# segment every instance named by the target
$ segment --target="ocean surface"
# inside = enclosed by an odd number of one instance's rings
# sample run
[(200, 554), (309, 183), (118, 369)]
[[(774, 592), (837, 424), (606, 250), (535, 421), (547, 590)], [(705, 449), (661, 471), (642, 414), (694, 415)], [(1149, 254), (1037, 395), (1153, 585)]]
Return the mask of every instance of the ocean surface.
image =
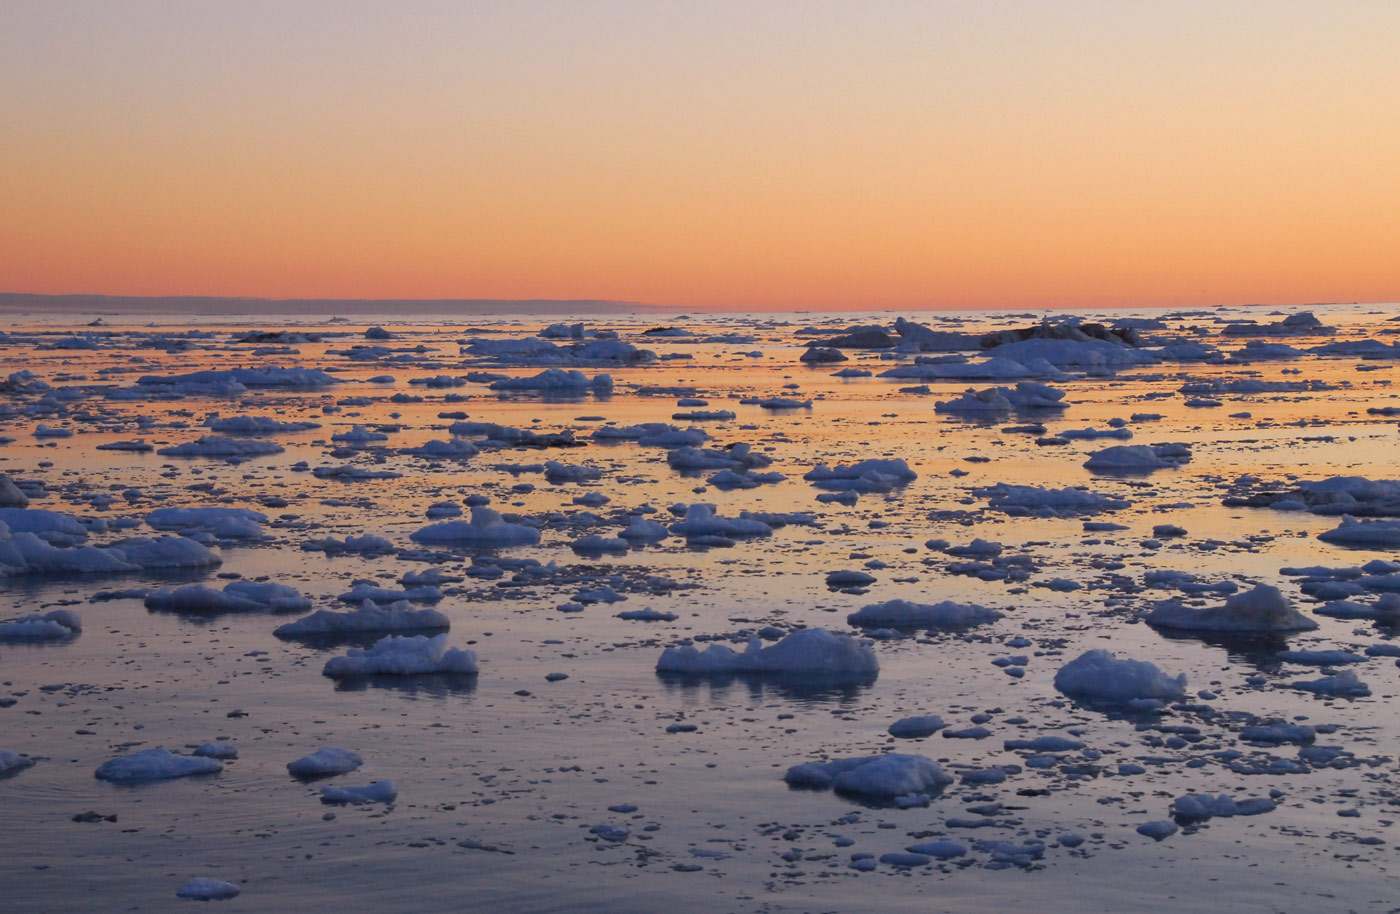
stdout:
[[(1400, 306), (1324, 306), (1312, 322), (1257, 308), (1080, 314), (1136, 329), (1089, 343), (1060, 328), (1040, 349), (984, 348), (979, 336), (1064, 320), (1046, 312), (904, 313), (935, 334), (896, 333), (891, 313), (572, 317), (539, 342), (549, 316), (174, 319), (168, 315), (15, 316), (0, 341), (0, 468), (29, 504), (0, 511), (0, 622), (68, 610), (82, 625), (44, 638), (0, 626), (0, 747), (26, 761), (0, 780), (0, 906), (7, 912), (188, 909), (176, 891), (203, 876), (239, 889), (219, 910), (452, 911), (1095, 911), (1395, 911), (1400, 607), (1400, 483), (1396, 479)], [(325, 676), (327, 661), (371, 648), (384, 632), (279, 637), (274, 630), (315, 610), (355, 611), (357, 581), (447, 618), (446, 645), (474, 652), (480, 672)], [(766, 645), (815, 627), (852, 639), (879, 669), (656, 671), (667, 648)], [(889, 754), (926, 756), (942, 780), (864, 792), (787, 784), (792, 765)], [(93, 776), (106, 761), (162, 746), (182, 758), (208, 742), (237, 749), (218, 772), (122, 784)], [(1099, 698), (1065, 692), (1059, 670), (1093, 649), (1153, 664), (1170, 687), (1142, 695), (1104, 671)], [(290, 777), (286, 764), (327, 746), (358, 753), (357, 770), (316, 781)], [(321, 789), (394, 781), (393, 802), (326, 803)], [(209, 596), (240, 580), (285, 585), (280, 604)], [(852, 624), (849, 615), (896, 600), (917, 604), (906, 623)], [(894, 721), (932, 714), (946, 725), (918, 739), (891, 736)], [(880, 326), (891, 344), (872, 349), (837, 339), (859, 324)], [(809, 344), (826, 342), (846, 360), (803, 363)], [(661, 525), (665, 538), (619, 537), (640, 518)], [(523, 543), (480, 532), (494, 510)], [(958, 623), (943, 602), (997, 611)], [(934, 841), (949, 855), (894, 856)], [(305, 427), (223, 425), (242, 416)], [(733, 417), (673, 418), (699, 409)]]

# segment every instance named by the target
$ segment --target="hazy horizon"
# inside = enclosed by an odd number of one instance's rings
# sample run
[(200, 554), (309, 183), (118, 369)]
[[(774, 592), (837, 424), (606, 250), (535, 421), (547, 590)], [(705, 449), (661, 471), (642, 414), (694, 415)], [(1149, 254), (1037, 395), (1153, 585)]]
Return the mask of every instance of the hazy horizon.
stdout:
[(126, 296), (95, 294), (40, 294), (0, 292), (0, 313), (180, 315), (205, 316), (225, 314), (243, 316), (288, 315), (357, 315), (381, 317), (395, 311), (413, 315), (460, 314), (470, 316), (510, 313), (548, 317), (588, 316), (631, 313), (661, 317), (682, 315), (688, 312), (730, 314), (751, 311), (757, 313), (899, 313), (979, 311), (1020, 311), (1089, 312), (1107, 310), (1193, 310), (1205, 308), (1304, 308), (1336, 305), (1385, 306), (1395, 302), (1255, 302), (1235, 304), (1172, 305), (1099, 304), (1095, 305), (1015, 303), (956, 306), (910, 305), (902, 307), (876, 307), (860, 304), (760, 309), (720, 303), (687, 307), (651, 303), (587, 299), (388, 298), (378, 299), (334, 298), (272, 298), (233, 296)]

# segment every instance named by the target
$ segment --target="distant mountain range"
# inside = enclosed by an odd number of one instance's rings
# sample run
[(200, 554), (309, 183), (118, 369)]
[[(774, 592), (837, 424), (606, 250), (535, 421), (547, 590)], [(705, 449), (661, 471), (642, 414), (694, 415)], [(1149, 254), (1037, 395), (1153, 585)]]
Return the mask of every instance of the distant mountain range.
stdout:
[(281, 299), (191, 296), (120, 296), (89, 294), (55, 295), (20, 293), (0, 293), (0, 312), (228, 315), (358, 315), (427, 315), (528, 314), (553, 315), (639, 313), (660, 312), (668, 309), (641, 303), (585, 299)]

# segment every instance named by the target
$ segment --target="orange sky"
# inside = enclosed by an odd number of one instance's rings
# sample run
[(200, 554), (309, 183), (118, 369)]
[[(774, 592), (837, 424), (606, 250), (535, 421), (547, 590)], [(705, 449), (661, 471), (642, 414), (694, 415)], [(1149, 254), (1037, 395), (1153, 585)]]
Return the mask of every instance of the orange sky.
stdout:
[(7, 0), (0, 28), (0, 291), (289, 297), (606, 298), (696, 307), (961, 307), (1400, 301), (1400, 3), (849, 2), (697, 3), (125, 3)]

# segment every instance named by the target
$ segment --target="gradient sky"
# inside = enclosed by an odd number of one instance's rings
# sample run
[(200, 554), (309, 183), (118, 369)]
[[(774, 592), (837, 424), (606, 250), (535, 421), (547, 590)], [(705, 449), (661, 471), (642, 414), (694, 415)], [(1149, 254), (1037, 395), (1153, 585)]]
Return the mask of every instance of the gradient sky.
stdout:
[(331, 297), (610, 298), (694, 307), (936, 307), (1278, 303), (1400, 300), (1400, 2), (1260, 2), (820, 2), (489, 2), (0, 0), (0, 291)]

